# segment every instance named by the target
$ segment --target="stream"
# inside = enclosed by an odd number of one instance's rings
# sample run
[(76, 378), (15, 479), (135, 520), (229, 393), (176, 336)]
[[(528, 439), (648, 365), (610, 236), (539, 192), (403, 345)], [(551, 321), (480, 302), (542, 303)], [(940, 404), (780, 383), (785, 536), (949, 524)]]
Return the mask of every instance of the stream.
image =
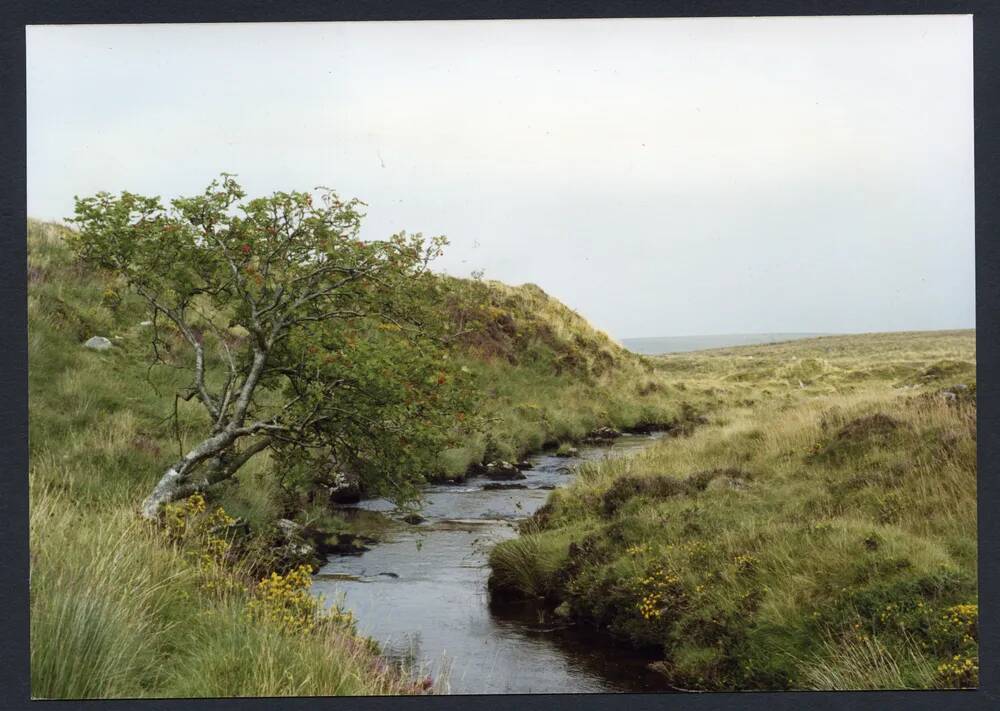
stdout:
[[(404, 662), (415, 672), (433, 677), (440, 691), (452, 694), (630, 692), (669, 691), (666, 678), (646, 667), (654, 659), (617, 642), (597, 630), (555, 620), (532, 602), (491, 603), (487, 587), (489, 549), (499, 541), (515, 537), (517, 522), (531, 515), (546, 501), (553, 487), (562, 487), (572, 481), (575, 467), (583, 461), (628, 455), (649, 446), (659, 435), (626, 435), (608, 445), (580, 445), (578, 455), (569, 458), (543, 454), (531, 457), (526, 479), (516, 482), (528, 488), (499, 490), (482, 488), (491, 480), (474, 476), (459, 484), (426, 485), (420, 514), (427, 520), (417, 525), (395, 522), (373, 548), (357, 556), (332, 557), (314, 577), (313, 592), (355, 613), (359, 633), (376, 639), (387, 657)], [(340, 510), (348, 516), (396, 515), (393, 503), (375, 498)]]

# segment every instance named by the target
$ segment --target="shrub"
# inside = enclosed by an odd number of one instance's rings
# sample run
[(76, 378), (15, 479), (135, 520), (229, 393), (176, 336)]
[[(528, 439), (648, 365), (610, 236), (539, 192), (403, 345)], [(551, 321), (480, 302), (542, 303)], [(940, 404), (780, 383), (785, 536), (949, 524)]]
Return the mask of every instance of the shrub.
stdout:
[(341, 627), (353, 635), (356, 628), (353, 614), (336, 606), (324, 611), (323, 599), (311, 594), (310, 589), (313, 570), (310, 565), (302, 565), (284, 575), (274, 573), (259, 581), (254, 591), (254, 596), (247, 605), (247, 612), (251, 619), (260, 621), (274, 626), (288, 634), (307, 634), (313, 632), (320, 626), (330, 624)]

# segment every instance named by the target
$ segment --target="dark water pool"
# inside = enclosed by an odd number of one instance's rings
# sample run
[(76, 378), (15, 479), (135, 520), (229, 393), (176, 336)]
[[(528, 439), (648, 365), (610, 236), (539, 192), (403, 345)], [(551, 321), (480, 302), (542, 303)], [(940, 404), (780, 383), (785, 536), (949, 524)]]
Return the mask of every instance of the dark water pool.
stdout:
[[(522, 693), (553, 693), (669, 690), (664, 677), (646, 668), (651, 659), (593, 630), (564, 624), (531, 603), (492, 604), (486, 587), (488, 550), (498, 542), (516, 536), (516, 522), (530, 515), (546, 501), (552, 487), (564, 486), (573, 478), (573, 468), (582, 461), (609, 456), (624, 456), (648, 446), (657, 436), (625, 436), (608, 446), (583, 446), (575, 458), (540, 455), (532, 458), (524, 489), (484, 490), (487, 479), (472, 478), (460, 485), (428, 485), (421, 513), (428, 521), (416, 526), (401, 523), (390, 528), (384, 541), (359, 556), (333, 558), (316, 574), (312, 590), (332, 602), (337, 599), (356, 614), (360, 633), (376, 638), (388, 656), (405, 660), (422, 673), (445, 680), (444, 689), (457, 694)], [(394, 513), (392, 503), (382, 500), (368, 500), (358, 505), (350, 515), (368, 515), (372, 512)]]

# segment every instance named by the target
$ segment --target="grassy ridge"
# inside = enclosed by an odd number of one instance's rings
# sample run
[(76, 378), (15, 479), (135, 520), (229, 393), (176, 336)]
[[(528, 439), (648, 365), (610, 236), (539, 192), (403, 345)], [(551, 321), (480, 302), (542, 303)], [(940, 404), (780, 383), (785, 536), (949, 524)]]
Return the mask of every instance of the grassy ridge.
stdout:
[(672, 423), (683, 417), (685, 395), (679, 388), (666, 385), (651, 360), (627, 351), (572, 310), (533, 284), (514, 287), (499, 282), (445, 279), (445, 312), (462, 336), (464, 366), (476, 374), (482, 410), (488, 421), (484, 432), (461, 447), (443, 453), (442, 469), (445, 476), (460, 476), (470, 464), (497, 459), (514, 460), (544, 447), (579, 441), (596, 428), (607, 426), (627, 429), (643, 423)]
[(517, 539), (494, 548), (492, 586), (496, 592), (549, 597), (556, 612), (663, 651), (662, 670), (681, 687), (716, 689), (771, 688), (890, 688), (975, 685), (978, 670), (976, 634), (975, 341), (973, 332), (836, 337), (660, 358), (662, 372), (688, 393), (715, 400), (708, 422), (687, 438), (666, 440), (635, 458), (585, 465), (573, 486), (557, 492)]

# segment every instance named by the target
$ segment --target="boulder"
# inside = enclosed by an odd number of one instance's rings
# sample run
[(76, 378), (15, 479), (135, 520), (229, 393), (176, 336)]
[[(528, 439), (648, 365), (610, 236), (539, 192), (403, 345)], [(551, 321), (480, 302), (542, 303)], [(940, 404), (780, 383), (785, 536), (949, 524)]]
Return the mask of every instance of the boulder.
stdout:
[(529, 488), (525, 484), (517, 483), (490, 482), (483, 485), (482, 490), (508, 490), (525, 489)]
[(112, 343), (108, 338), (101, 336), (93, 336), (83, 344), (87, 348), (99, 351), (105, 351), (112, 348)]
[(631, 427), (627, 428), (627, 432), (634, 434), (651, 434), (663, 431), (669, 431), (673, 429), (673, 425), (669, 423), (662, 423), (643, 421), (636, 424)]
[(303, 528), (301, 525), (289, 519), (283, 519), (285, 518), (276, 520), (276, 525), (283, 536), (287, 539), (289, 539), (302, 536)]
[(967, 384), (963, 383), (959, 383), (939, 391), (940, 396), (947, 402), (954, 403), (969, 401), (975, 401), (975, 392), (971, 390)]
[(352, 534), (341, 533), (333, 536), (319, 543), (318, 548), (319, 552), (325, 555), (342, 555), (357, 556), (371, 549), (362, 542), (373, 542), (373, 539), (351, 535)]
[(607, 442), (612, 441), (622, 436), (622, 432), (612, 427), (605, 426), (596, 429), (592, 431), (587, 435), (586, 440), (592, 442)]
[(356, 475), (338, 470), (330, 472), (330, 481), (328, 488), (331, 502), (338, 504), (347, 504), (358, 503), (362, 497), (362, 493), (360, 483), (360, 479)]
[(484, 473), (487, 477), (497, 480), (518, 480), (527, 478), (523, 472), (514, 465), (509, 462), (502, 460), (496, 460), (486, 464)]
[(321, 557), (317, 555), (317, 548), (311, 541), (307, 540), (305, 528), (297, 523), (288, 519), (280, 519), (275, 523), (278, 530), (277, 541), (273, 549), (276, 560), (276, 567), (280, 570), (290, 570), (302, 564), (309, 564), (317, 568), (322, 561)]
[(317, 569), (322, 561), (318, 558), (316, 548), (311, 544), (304, 542), (290, 542), (274, 547), (277, 569), (285, 571), (293, 569), (303, 564), (308, 564)]
[(527, 460), (521, 460), (515, 464), (516, 468), (523, 471), (531, 469), (533, 466), (531, 462)]

